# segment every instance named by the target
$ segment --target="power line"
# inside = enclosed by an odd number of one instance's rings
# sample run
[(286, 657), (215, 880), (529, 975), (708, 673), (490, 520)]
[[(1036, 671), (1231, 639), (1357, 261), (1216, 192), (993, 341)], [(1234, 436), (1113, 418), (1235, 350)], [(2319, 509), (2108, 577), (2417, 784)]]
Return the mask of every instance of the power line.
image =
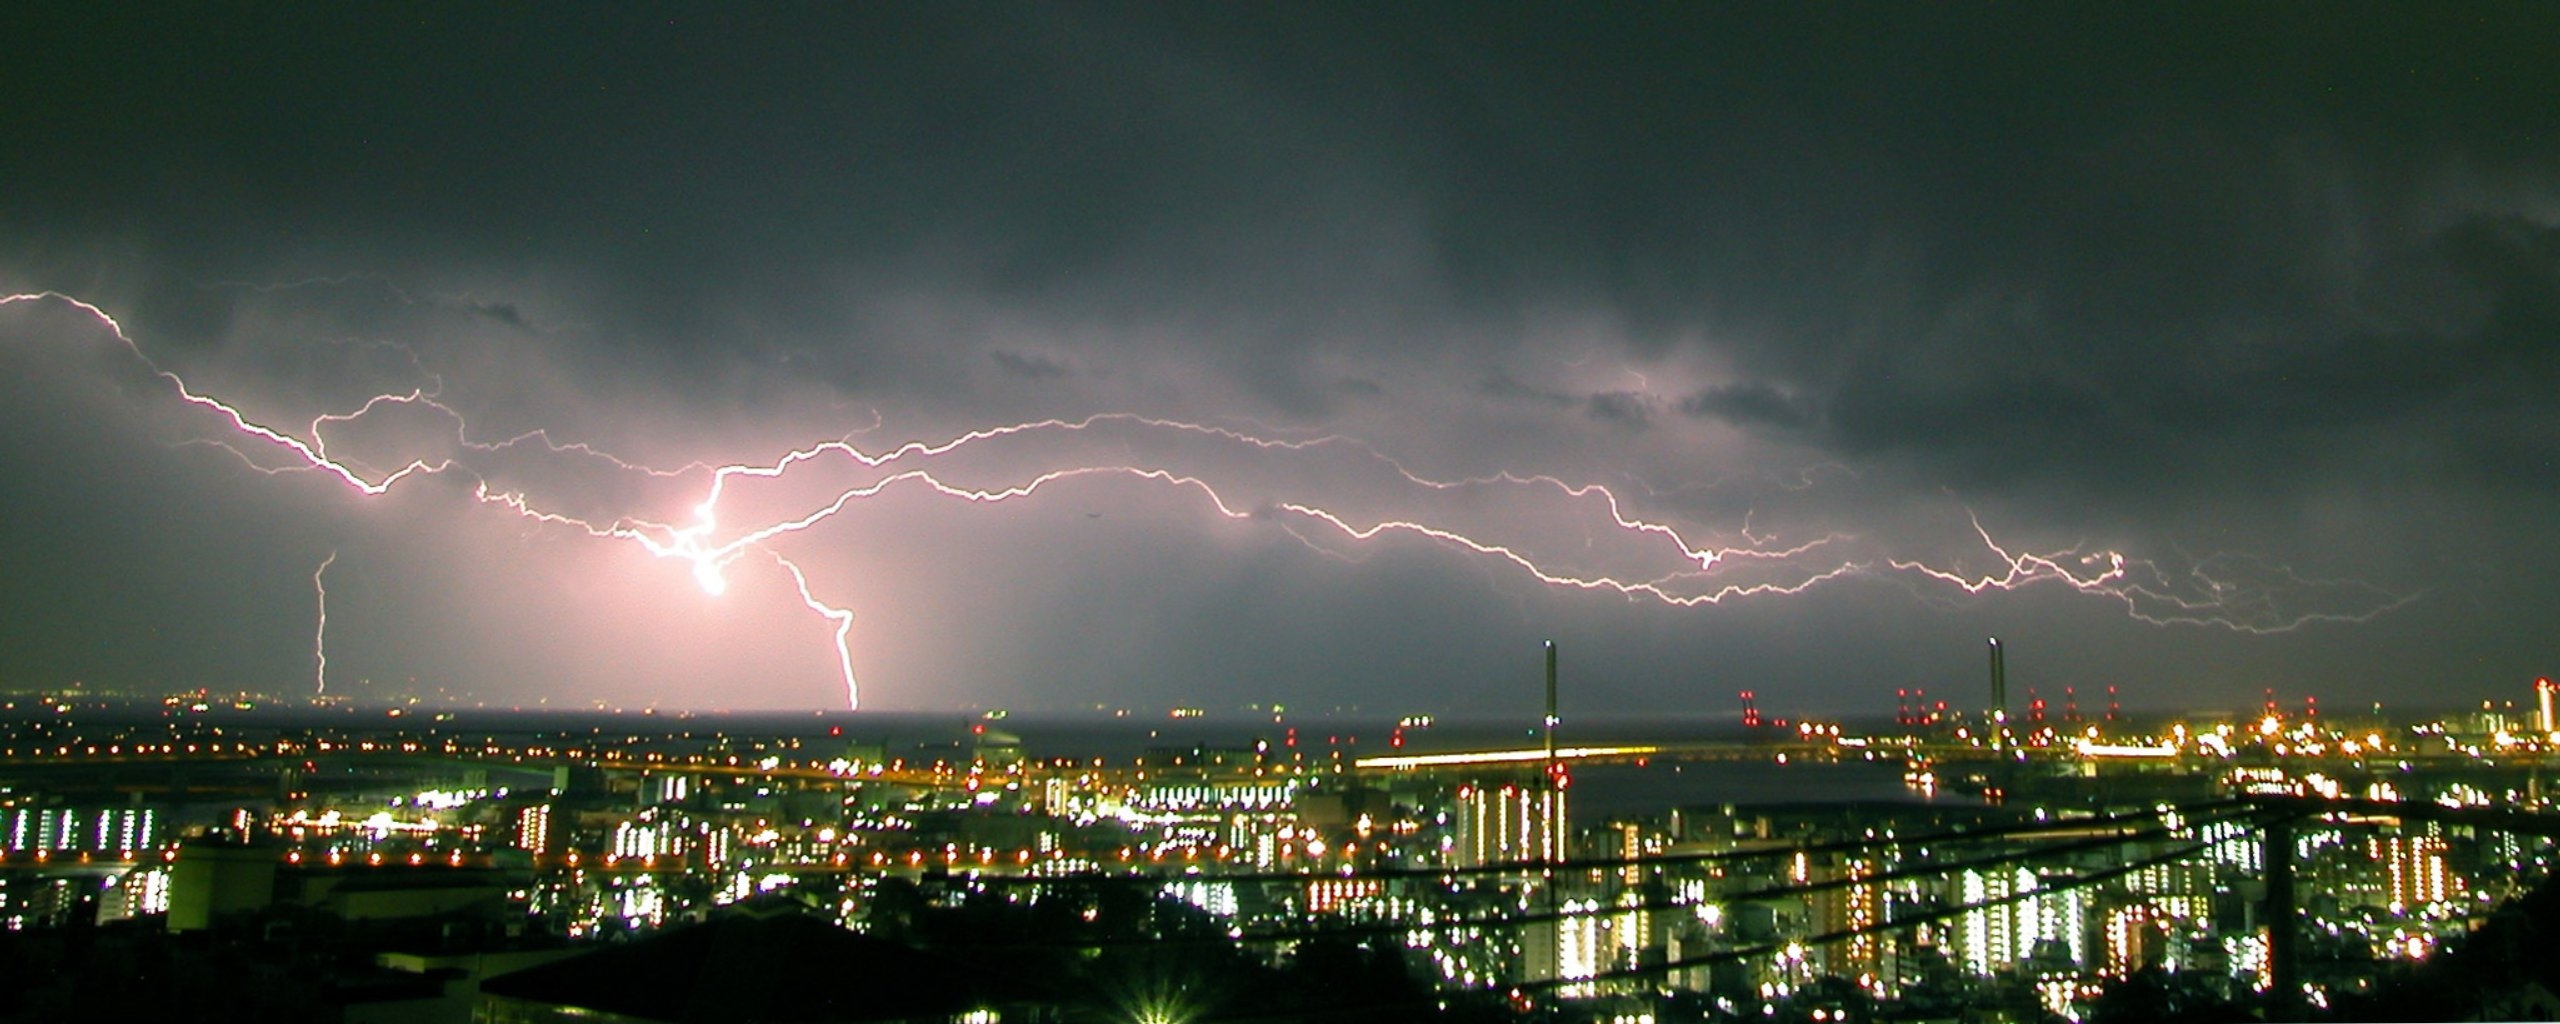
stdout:
[[(1722, 894), (1717, 898), (1724, 903), (1741, 903), (1944, 875), (1977, 868), (2049, 859), (2074, 853), (2171, 837), (2174, 830), (2159, 826), (2107, 836), (2091, 837), (2051, 846), (1891, 869), (1880, 872)], [(1230, 936), (1236, 944), (1258, 944), (1330, 938), (1445, 931), (1478, 926), (1511, 927), (1584, 917), (1607, 916), (1637, 910), (1674, 910), (1691, 905), (1673, 898), (1605, 905), (1583, 910), (1512, 914), (1497, 918), (1466, 918), (1420, 923), (1376, 923), (1301, 930), (1278, 930)]]
[[(1423, 922), (1378, 922), (1275, 929), (1215, 936), (1023, 944), (1022, 948), (1108, 948), (1121, 946), (1183, 944), (1266, 945), (1331, 939), (1354, 939), (1485, 927), (1504, 928), (1634, 911), (1675, 910), (1692, 905), (1675, 899), (1657, 899), (1570, 911), (1554, 910), (1489, 917), (1462, 917)], [(2051, 859), (2069, 854), (2167, 838), (2185, 828), (2151, 825), (2039, 847), (1900, 867), (1879, 872), (1720, 894), (1721, 902), (1741, 903), (1952, 874), (1970, 869)], [(1750, 851), (1729, 851), (1664, 858), (1611, 858), (1570, 862), (1574, 870), (1763, 858), (1894, 845), (1993, 840), (2056, 831), (2052, 822), (2028, 826)], [(1007, 877), (1009, 884), (1103, 885), (1143, 881), (1197, 880), (1202, 882), (1371, 880), (1522, 871), (1517, 864), (1493, 869), (1426, 870), (1402, 869), (1353, 875), (1284, 874), (1249, 876), (1189, 875), (1176, 877), (1085, 875), (1038, 879)], [(2265, 815), (2237, 800), (2209, 801), (2220, 810), (2243, 810), (2242, 815), (2204, 815), (2197, 823), (2212, 823)], [(2074, 831), (2159, 817), (2157, 812), (2084, 819), (2074, 824)]]
[[(972, 876), (976, 883), (991, 885), (1045, 885), (1069, 878), (1155, 879), (1170, 881), (1205, 880), (1240, 884), (1297, 883), (1331, 880), (1389, 880), (1524, 875), (1740, 861), (1916, 844), (1950, 845), (1997, 840), (2039, 833), (2072, 832), (2130, 821), (2158, 819), (2165, 811), (2158, 809), (2109, 813), (2080, 818), (2037, 821), (1909, 835), (1890, 835), (1779, 846), (1628, 857), (1582, 858), (1554, 862), (1506, 861), (1463, 867), (1376, 867), (1328, 872), (1252, 872), (1218, 873), (1194, 869), (1114, 875), (1096, 872), (1054, 876), (983, 874)], [(2251, 802), (2231, 797), (2169, 805), (2167, 811), (2190, 815), (2217, 815), (2227, 810), (2252, 806)]]
[(1770, 943), (1695, 956), (1659, 964), (1617, 969), (1582, 978), (1558, 978), (1488, 986), (1488, 990), (1527, 991), (1645, 977), (1693, 967), (1740, 961), (1778, 954), (1791, 944), (1807, 947), (1828, 945), (1868, 935), (1897, 931), (2060, 892), (2087, 887), (2154, 866), (2191, 857), (2210, 848), (2211, 844), (2198, 842), (2116, 866), (2051, 881), (2034, 889), (1953, 907), (1933, 909), (1910, 917), (1813, 935), (1786, 943)]

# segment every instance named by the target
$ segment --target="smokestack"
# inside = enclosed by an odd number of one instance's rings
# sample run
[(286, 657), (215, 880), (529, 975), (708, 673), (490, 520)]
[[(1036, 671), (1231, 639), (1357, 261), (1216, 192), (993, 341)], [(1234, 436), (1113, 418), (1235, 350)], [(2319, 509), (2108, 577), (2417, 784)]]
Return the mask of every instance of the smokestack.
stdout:
[(1991, 697), (1991, 711), (1994, 724), (2005, 722), (2006, 696), (2005, 665), (2003, 647), (1997, 637), (1988, 639)]

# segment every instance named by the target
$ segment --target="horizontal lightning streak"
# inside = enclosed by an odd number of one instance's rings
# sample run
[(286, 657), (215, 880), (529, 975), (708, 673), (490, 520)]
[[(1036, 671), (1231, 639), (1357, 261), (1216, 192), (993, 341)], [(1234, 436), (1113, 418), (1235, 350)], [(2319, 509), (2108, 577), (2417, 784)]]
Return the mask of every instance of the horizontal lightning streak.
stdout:
[[(184, 403), (209, 411), (230, 429), (228, 437), (197, 440), (220, 446), (260, 473), (317, 472), (365, 496), (380, 496), (409, 477), (459, 473), (474, 479), (473, 498), (543, 525), (636, 545), (655, 557), (686, 561), (701, 588), (716, 595), (727, 589), (726, 569), (752, 551), (770, 556), (791, 575), (803, 606), (830, 622), (849, 706), (860, 705), (849, 641), (853, 612), (818, 598), (804, 567), (771, 547), (895, 488), (917, 488), (947, 498), (985, 505), (1030, 497), (1056, 482), (1098, 477), (1132, 479), (1199, 493), (1214, 516), (1235, 521), (1285, 514), (1351, 544), (1370, 544), (1391, 533), (1410, 536), (1511, 566), (1541, 584), (1687, 608), (1764, 595), (1793, 595), (1842, 577), (1891, 572), (1934, 581), (1970, 595), (2050, 582), (2124, 602), (2132, 618), (2149, 623), (2213, 625), (2253, 633), (2279, 632), (2317, 621), (2363, 621), (2412, 600), (2361, 583), (2307, 580), (2278, 569), (2289, 584), (2364, 594), (2357, 611), (2315, 610), (2268, 618), (2242, 616), (2240, 588), (2193, 568), (2186, 575), (2203, 596), (2182, 593), (2157, 566), (2111, 551), (2012, 552), (1973, 516), (1974, 535), (2002, 563), (1999, 572), (1973, 575), (1891, 555), (1823, 552), (1851, 546), (1858, 538), (1838, 532), (1787, 545), (1743, 519), (1740, 546), (1699, 543), (1673, 523), (1640, 517), (1608, 486), (1511, 471), (1447, 481), (1426, 476), (1363, 441), (1339, 435), (1275, 438), (1226, 427), (1122, 412), (977, 428), (936, 442), (910, 441), (873, 453), (844, 438), (813, 443), (762, 463), (690, 463), (670, 469), (651, 467), (581, 443), (562, 443), (540, 428), (494, 442), (473, 441), (463, 415), (427, 388), (372, 396), (347, 411), (315, 415), (300, 436), (256, 422), (233, 405), (201, 393), (150, 359), (113, 316), (94, 304), (52, 291), (0, 297), (0, 306), (52, 299), (92, 316)], [(1500, 487), (1554, 494), (1570, 507), (1595, 504), (1608, 523), (1669, 566), (1640, 578), (1566, 568), (1543, 559), (1530, 548), (1417, 517), (1362, 520), (1314, 501), (1289, 499), (1253, 503), (1234, 500), (1206, 476), (1134, 462), (1054, 467), (1002, 485), (965, 486), (937, 473), (930, 463), (970, 448), (1032, 437), (1082, 434), (1106, 428), (1199, 439), (1282, 455), (1336, 448), (1356, 453), (1421, 495)], [(389, 472), (371, 471), (330, 451), (330, 430), (397, 408), (426, 408), (450, 420), (452, 446), (475, 457), (521, 450), (585, 459), (660, 481), (702, 476), (703, 488), (683, 526), (631, 514), (600, 520), (548, 508), (521, 490), (499, 488), (459, 457), (413, 458)], [(833, 487), (833, 496), (793, 513), (724, 531), (720, 516), (733, 482), (829, 472), (829, 463), (877, 477)], [(321, 605), (315, 644), (320, 686), (325, 692), (325, 573), (335, 552), (313, 574)], [(1742, 560), (1778, 577), (1738, 581), (1719, 578)], [(1282, 522), (1290, 534), (1320, 553), (1341, 555)]]

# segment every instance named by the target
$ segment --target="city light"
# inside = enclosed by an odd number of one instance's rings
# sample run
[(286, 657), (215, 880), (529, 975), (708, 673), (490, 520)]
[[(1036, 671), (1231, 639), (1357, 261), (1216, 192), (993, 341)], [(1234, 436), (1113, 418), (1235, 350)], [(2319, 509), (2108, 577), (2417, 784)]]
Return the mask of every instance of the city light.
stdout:
[[(0, 736), (0, 748), (38, 749), (40, 765), (184, 765), (188, 746), (242, 770), (275, 774), (287, 799), (188, 822), (144, 791), (112, 805), (0, 796), (0, 868), (0, 917), (39, 927), (65, 911), (8, 880), (104, 868), (116, 912), (210, 927), (205, 872), (248, 857), (285, 881), (251, 885), (261, 900), (372, 907), (503, 907), (566, 939), (657, 934), (724, 912), (787, 901), (854, 930), (876, 928), (881, 886), (927, 885), (936, 904), (1044, 905), (1099, 879), (1130, 878), (1246, 952), (1278, 962), (1308, 928), (1380, 928), (1449, 994), (1518, 992), (1617, 1019), (1615, 977), (1682, 989), (1725, 976), (1693, 967), (1759, 945), (1737, 970), (1760, 1006), (1841, 1012), (1808, 996), (1835, 978), (1883, 1005), (1907, 996), (1906, 958), (1925, 946), (1969, 978), (2019, 978), (2040, 1010), (2070, 1020), (2145, 964), (2226, 980), (2246, 994), (2277, 984), (2276, 949), (2227, 906), (2281, 863), (2322, 895), (2303, 926), (2399, 961), (2443, 956), (2485, 911), (2522, 892), (2560, 856), (2550, 842), (2443, 815), (2544, 813), (2534, 736), (2515, 734), (2502, 710), (2403, 724), (2345, 719), (2194, 718), (2161, 726), (2055, 722), (1995, 748), (1954, 722), (1885, 735), (1797, 717), (1777, 735), (1558, 747), (1556, 760), (1581, 769), (1548, 777), (1543, 747), (1345, 757), (1346, 738), (1159, 749), (1120, 758), (884, 749), (828, 724), (820, 736), (732, 732), (695, 721), (564, 732), (481, 732), (445, 716), (336, 713), (247, 742), (222, 700), (188, 699), (109, 721), (101, 709), (48, 699)], [(1695, 805), (1634, 814), (1583, 809), (1610, 781), (1738, 773), (1762, 785), (1853, 770), (1907, 795), (1844, 820), (1762, 805)], [(1133, 982), (1113, 998), (1121, 1019), (1195, 1019), (1208, 1009), (1177, 985)], [(2084, 796), (2118, 787), (2187, 793), (2097, 810)], [(2264, 815), (2306, 800), (2277, 848)], [(1103, 927), (1103, 906), (1066, 906), (1067, 920)]]

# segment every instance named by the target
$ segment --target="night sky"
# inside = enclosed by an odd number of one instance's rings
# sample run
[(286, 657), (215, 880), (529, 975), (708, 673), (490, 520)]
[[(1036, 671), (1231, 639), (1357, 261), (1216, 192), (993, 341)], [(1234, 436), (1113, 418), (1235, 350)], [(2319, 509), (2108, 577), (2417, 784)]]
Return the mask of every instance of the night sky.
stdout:
[(1567, 712), (1730, 714), (1742, 688), (1775, 713), (1890, 713), (1897, 686), (1979, 704), (1985, 636), (2007, 643), (2012, 692), (2166, 710), (2318, 697), (2325, 709), (2520, 699), (2560, 662), (2560, 6), (2540, 5), (884, 5), (36, 5), (0, 14), (0, 294), (0, 398), (0, 687), (320, 689), (352, 697), (744, 708), (844, 708), (836, 612), (865, 709), (1167, 707), (1534, 714), (1544, 637), (1564, 645)]

